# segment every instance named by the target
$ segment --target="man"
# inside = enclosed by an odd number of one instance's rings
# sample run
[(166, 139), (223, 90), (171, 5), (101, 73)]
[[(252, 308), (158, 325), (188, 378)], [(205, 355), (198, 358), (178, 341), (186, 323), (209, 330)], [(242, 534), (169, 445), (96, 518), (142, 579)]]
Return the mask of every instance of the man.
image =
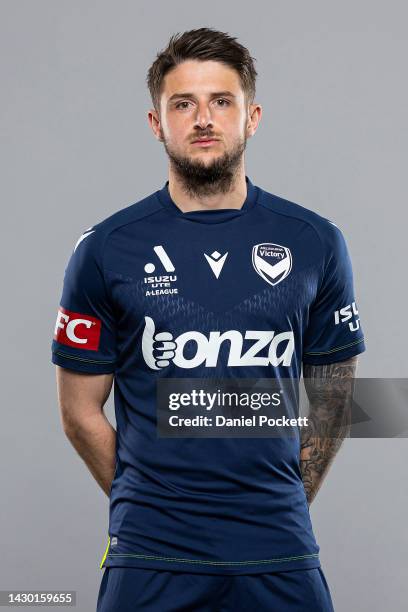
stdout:
[[(312, 426), (294, 436), (228, 436), (162, 434), (157, 400), (167, 382), (228, 379), (299, 380), (302, 366), (309, 390), (316, 379), (353, 379), (357, 354), (366, 350), (354, 300), (352, 270), (341, 230), (320, 215), (255, 186), (245, 174), (244, 153), (247, 139), (254, 135), (261, 119), (262, 107), (254, 102), (256, 73), (251, 55), (235, 38), (207, 27), (174, 36), (149, 69), (148, 84), (154, 105), (147, 115), (155, 137), (162, 142), (169, 159), (169, 178), (161, 189), (86, 230), (77, 242), (67, 268), (53, 343), (63, 429), (110, 500), (109, 540), (100, 566), (105, 568), (98, 599), (98, 612), (259, 610), (327, 612), (333, 609), (309, 515), (309, 507), (341, 442), (337, 424), (346, 422), (346, 402), (316, 389), (311, 416)], [(116, 433), (102, 411), (114, 381)], [(318, 435), (318, 419), (325, 421), (323, 442)]]

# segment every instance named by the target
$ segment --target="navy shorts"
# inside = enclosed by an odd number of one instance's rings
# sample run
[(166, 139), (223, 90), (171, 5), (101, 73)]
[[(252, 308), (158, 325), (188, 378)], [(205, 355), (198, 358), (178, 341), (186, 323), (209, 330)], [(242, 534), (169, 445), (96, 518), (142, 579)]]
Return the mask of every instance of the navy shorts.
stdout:
[(105, 568), (100, 586), (97, 604), (97, 612), (247, 612), (260, 609), (264, 612), (334, 612), (329, 589), (322, 568), (318, 568), (246, 575), (215, 575), (144, 569), (124, 567)]

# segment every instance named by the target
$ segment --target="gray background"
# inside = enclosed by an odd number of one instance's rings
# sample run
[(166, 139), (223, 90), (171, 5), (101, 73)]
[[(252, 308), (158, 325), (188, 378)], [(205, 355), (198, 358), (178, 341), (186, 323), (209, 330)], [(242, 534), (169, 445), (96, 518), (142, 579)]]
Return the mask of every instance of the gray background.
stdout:
[[(343, 1), (224, 3), (210, 1), (193, 5), (182, 2), (2, 1), (0, 5), (1, 118), (2, 288), (2, 328), (1, 517), (0, 589), (77, 589), (79, 611), (93, 611), (102, 573), (98, 566), (107, 542), (108, 501), (62, 432), (56, 399), (54, 366), (50, 362), (50, 347), (65, 266), (74, 244), (82, 231), (115, 211), (162, 187), (167, 177), (167, 160), (161, 144), (154, 139), (146, 121), (150, 102), (145, 84), (146, 71), (172, 32), (208, 25), (231, 33), (251, 49), (259, 74), (257, 99), (265, 111), (257, 135), (247, 143), (247, 173), (255, 184), (327, 216), (343, 230), (353, 261), (356, 293), (368, 349), (360, 358), (359, 375), (367, 377), (406, 377), (406, 289), (404, 263), (406, 256), (406, 138), (407, 133), (406, 36), (407, 13), (403, 2)], [(406, 524), (407, 505), (406, 468), (408, 456), (406, 439), (346, 441), (310, 511), (337, 612), (405, 610), (407, 597), (406, 552), (408, 542)]]

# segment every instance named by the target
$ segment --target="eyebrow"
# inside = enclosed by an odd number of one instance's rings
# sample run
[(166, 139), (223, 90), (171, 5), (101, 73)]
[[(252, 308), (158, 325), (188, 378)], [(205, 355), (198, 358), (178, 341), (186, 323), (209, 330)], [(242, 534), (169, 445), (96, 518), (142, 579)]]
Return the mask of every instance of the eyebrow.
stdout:
[[(167, 102), (171, 102), (175, 100), (186, 98), (193, 98), (196, 96), (192, 93), (186, 92), (182, 93), (176, 93), (171, 96)], [(220, 91), (218, 92), (214, 92), (210, 94), (210, 97), (217, 97), (226, 96), (234, 98), (236, 98), (236, 97), (232, 92), (228, 91)]]

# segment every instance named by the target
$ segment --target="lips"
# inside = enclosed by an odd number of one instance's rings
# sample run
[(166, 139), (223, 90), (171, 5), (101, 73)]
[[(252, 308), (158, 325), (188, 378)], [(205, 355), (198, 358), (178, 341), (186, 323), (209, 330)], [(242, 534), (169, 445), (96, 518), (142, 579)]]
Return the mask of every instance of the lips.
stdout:
[(217, 141), (218, 139), (210, 137), (207, 137), (203, 138), (199, 138), (194, 140), (193, 143), (196, 143)]
[(216, 143), (219, 140), (217, 139), (200, 139), (193, 141), (193, 143), (192, 144), (197, 146), (204, 147), (209, 147)]

